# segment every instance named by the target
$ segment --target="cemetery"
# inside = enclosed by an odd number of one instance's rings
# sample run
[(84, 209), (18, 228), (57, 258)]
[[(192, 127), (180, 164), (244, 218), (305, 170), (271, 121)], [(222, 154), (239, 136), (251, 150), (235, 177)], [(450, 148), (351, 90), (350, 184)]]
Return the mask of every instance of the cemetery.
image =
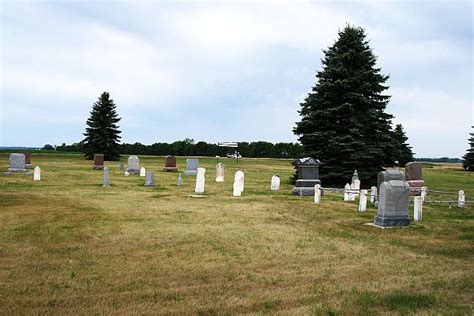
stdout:
[[(290, 159), (241, 159), (238, 164), (234, 159), (221, 159), (218, 166), (212, 157), (175, 157), (178, 170), (196, 170), (196, 174), (184, 176), (163, 169), (164, 157), (152, 156), (122, 157), (120, 161), (105, 161), (103, 170), (94, 170), (96, 161), (85, 160), (79, 155), (33, 153), (34, 174), (26, 175), (14, 154), (12, 165), (21, 171), (0, 178), (1, 258), (3, 281), (0, 285), (1, 302), (14, 312), (13, 301), (26, 301), (21, 311), (29, 313), (44, 313), (64, 307), (82, 313), (118, 313), (151, 312), (157, 308), (164, 313), (272, 312), (278, 310), (323, 313), (334, 311), (342, 313), (415, 313), (466, 314), (470, 311), (473, 250), (472, 235), (474, 228), (473, 214), (474, 178), (455, 164), (423, 164), (422, 177), (427, 190), (424, 197), (412, 195), (402, 167), (379, 173), (379, 192), (394, 191), (407, 207), (400, 215), (390, 217), (396, 209), (393, 200), (371, 195), (377, 187), (367, 189), (352, 173), (347, 176), (348, 189), (327, 187), (317, 181), (313, 196), (294, 194), (294, 186), (287, 180), (294, 172)], [(0, 153), (0, 164), (7, 171), (11, 159), (8, 153)], [(405, 225), (390, 229), (374, 227), (393, 220)], [(459, 189), (463, 190), (463, 205), (458, 205)], [(146, 170), (145, 178), (138, 175), (142, 166)], [(126, 176), (123, 165), (133, 172)], [(319, 173), (325, 173), (322, 163)]]

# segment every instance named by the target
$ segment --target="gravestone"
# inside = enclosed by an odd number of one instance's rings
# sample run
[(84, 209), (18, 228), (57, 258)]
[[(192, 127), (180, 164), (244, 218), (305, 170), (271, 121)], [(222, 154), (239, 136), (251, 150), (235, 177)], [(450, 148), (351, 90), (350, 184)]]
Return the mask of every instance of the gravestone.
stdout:
[(145, 182), (144, 186), (155, 186), (154, 176), (154, 172), (150, 171), (146, 171), (145, 180)]
[(205, 188), (205, 174), (206, 170), (207, 169), (199, 167), (201, 168), (197, 168), (197, 172), (195, 189), (195, 193), (198, 194), (204, 194)]
[(322, 163), (317, 159), (309, 157), (306, 158), (298, 159), (296, 163), (297, 171), (297, 179), (294, 187), (292, 191), (293, 195), (308, 196), (314, 196), (314, 186), (317, 184), (321, 184), (321, 181), (319, 179), (319, 167)]
[(109, 169), (108, 167), (104, 167), (103, 170), (103, 185), (101, 186), (105, 187), (109, 187), (110, 186), (109, 181)]
[(34, 168), (34, 172), (33, 179), (35, 181), (40, 181), (41, 179), (41, 170), (39, 166), (37, 166)]
[(379, 172), (378, 177), (378, 183), (377, 188), (379, 193), (380, 191), (380, 185), (384, 182), (391, 180), (407, 181), (406, 180), (405, 176), (403, 173), (396, 169), (387, 169), (387, 170)]
[[(397, 226), (406, 226), (410, 224), (410, 220), (408, 216), (408, 210), (410, 195), (410, 188), (407, 182), (403, 180), (396, 180), (388, 179), (390, 180), (384, 181), (380, 184), (377, 216), (375, 217), (374, 222), (375, 225), (384, 227)], [(403, 173), (397, 170), (393, 170), (389, 175), (393, 178), (404, 178), (405, 176)], [(395, 175), (397, 171), (400, 175)]]
[(347, 182), (344, 188), (344, 201), (350, 201), (350, 193), (349, 193), (351, 189), (351, 185), (348, 183)]
[(276, 192), (280, 190), (280, 177), (276, 175), (273, 175), (271, 179), (271, 191), (272, 191)]
[(146, 169), (142, 166), (140, 169), (140, 177), (145, 177), (146, 175)]
[(406, 180), (409, 184), (412, 189), (412, 194), (415, 195), (420, 195), (421, 193), (421, 189), (424, 185), (424, 182), (422, 178), (422, 166), (420, 163), (416, 162), (410, 162), (405, 165), (405, 174)]
[(177, 186), (181, 186), (183, 182), (182, 175), (183, 174), (179, 173), (177, 182)]
[(216, 182), (224, 182), (224, 164), (222, 163), (217, 163), (216, 168)]
[(7, 171), (8, 172), (25, 172), (27, 171), (25, 167), (25, 156), (24, 154), (16, 153), (12, 153), (9, 157), (9, 167)]
[(169, 155), (165, 157), (165, 164), (164, 171), (169, 172), (177, 172), (178, 168), (177, 170), (176, 161), (176, 157), (171, 155)]
[(140, 172), (140, 167), (139, 158), (135, 155), (131, 155), (133, 156), (129, 156), (127, 162), (127, 172), (130, 174), (139, 174)]
[(124, 174), (124, 176), (128, 177), (130, 174), (128, 171), (125, 171)]
[(25, 167), (26, 169), (30, 169), (34, 168), (32, 166), (32, 153), (30, 152), (26, 152), (25, 155)]
[(104, 155), (102, 154), (94, 154), (93, 170), (102, 170), (104, 167)]
[(359, 178), (357, 170), (354, 170), (353, 177), (352, 175), (351, 183), (354, 183), (355, 180), (359, 180)]
[(315, 193), (314, 194), (314, 201), (316, 204), (320, 204), (321, 202), (321, 195), (320, 184), (316, 184), (314, 188)]
[(184, 173), (185, 176), (193, 176), (197, 175), (197, 173), (199, 166), (199, 159), (186, 159), (186, 169)]
[(236, 172), (234, 176), (233, 192), (233, 196), (241, 196), (244, 188), (244, 175), (243, 171), (236, 171)]
[(361, 212), (366, 212), (367, 206), (367, 190), (360, 190), (359, 201), (359, 206), (358, 211)]
[(124, 170), (124, 164), (121, 160), (120, 165), (120, 171), (123, 172)]

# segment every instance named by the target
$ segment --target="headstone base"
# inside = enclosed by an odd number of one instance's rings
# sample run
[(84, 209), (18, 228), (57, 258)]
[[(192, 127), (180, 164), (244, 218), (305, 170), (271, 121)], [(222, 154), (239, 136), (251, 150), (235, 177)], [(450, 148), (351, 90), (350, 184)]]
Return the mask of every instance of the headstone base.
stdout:
[(93, 170), (103, 170), (104, 168), (104, 166), (102, 165), (94, 165), (93, 168)]
[(12, 174), (12, 172), (8, 171), (7, 171), (2, 174), (5, 176), (11, 176)]
[(411, 189), (411, 193), (412, 197), (413, 195), (417, 196), (421, 195), (421, 189), (424, 185), (425, 186), (424, 180), (409, 180), (411, 181), (407, 181)]
[(33, 169), (33, 165), (31, 164), (25, 164), (25, 168), (28, 169)]
[(133, 174), (140, 174), (140, 170), (127, 169), (127, 171), (130, 175)]
[(196, 176), (197, 174), (197, 170), (186, 170), (184, 173), (185, 176)]
[(163, 170), (167, 172), (177, 172), (178, 170), (178, 168), (176, 167), (164, 167), (164, 168)]
[(384, 217), (376, 216), (374, 220), (374, 224), (377, 226), (385, 227), (400, 226), (409, 226), (410, 224), (410, 219), (406, 217)]
[(311, 179), (299, 179), (298, 181), (297, 179), (295, 186), (292, 190), (292, 194), (294, 195), (303, 196), (314, 196), (314, 186), (317, 184), (321, 184), (321, 180)]
[(28, 171), (24, 168), (9, 168), (8, 167), (7, 172), (25, 172)]

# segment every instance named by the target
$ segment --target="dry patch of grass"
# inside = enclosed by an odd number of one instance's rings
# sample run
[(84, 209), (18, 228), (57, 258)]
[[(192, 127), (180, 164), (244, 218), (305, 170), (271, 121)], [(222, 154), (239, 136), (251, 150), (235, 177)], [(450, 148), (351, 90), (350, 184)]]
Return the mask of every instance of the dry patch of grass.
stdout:
[[(116, 162), (110, 162), (112, 187), (105, 189), (101, 187), (102, 172), (91, 170), (91, 163), (73, 155), (35, 155), (32, 160), (44, 169), (43, 180), (39, 184), (22, 175), (0, 178), (0, 314), (60, 313), (101, 314), (112, 313), (145, 314), (235, 314), (239, 313), (324, 314), (420, 313), (471, 314), (473, 310), (473, 208), (461, 210), (438, 206), (427, 206), (424, 211), (424, 222), (407, 229), (380, 230), (362, 225), (373, 220), (375, 209), (359, 214), (355, 203), (345, 203), (336, 195), (325, 196), (322, 205), (312, 204), (312, 198), (291, 197), (287, 179), (293, 172), (288, 160), (262, 159), (245, 159), (240, 162), (225, 160), (226, 178), (224, 183), (215, 183), (215, 159), (200, 159), (206, 169), (206, 199), (189, 198), (194, 188), (194, 178), (185, 178), (183, 187), (176, 187), (177, 174), (162, 172), (163, 158), (145, 156), (141, 161), (145, 167), (156, 171), (157, 188), (143, 187), (144, 178), (121, 176)], [(473, 177), (459, 171), (432, 169), (424, 173), (428, 185), (445, 190), (459, 186), (459, 178), (469, 184)], [(245, 171), (245, 192), (242, 198), (231, 198), (233, 173), (237, 168)], [(282, 179), (282, 192), (269, 193), (271, 174), (279, 174)], [(0, 165), (7, 165), (7, 155), (1, 154)], [(178, 159), (178, 166), (184, 168), (184, 159)]]

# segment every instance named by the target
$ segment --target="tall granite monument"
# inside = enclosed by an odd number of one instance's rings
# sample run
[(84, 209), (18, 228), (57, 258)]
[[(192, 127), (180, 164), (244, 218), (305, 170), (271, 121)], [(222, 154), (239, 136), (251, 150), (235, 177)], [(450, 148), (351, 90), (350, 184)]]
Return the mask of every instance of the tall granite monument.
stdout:
[(297, 171), (297, 179), (294, 187), (292, 191), (293, 195), (308, 196), (314, 196), (314, 186), (317, 184), (321, 184), (321, 181), (319, 179), (319, 168), (322, 163), (317, 159), (309, 157), (306, 158), (298, 159), (296, 163)]

